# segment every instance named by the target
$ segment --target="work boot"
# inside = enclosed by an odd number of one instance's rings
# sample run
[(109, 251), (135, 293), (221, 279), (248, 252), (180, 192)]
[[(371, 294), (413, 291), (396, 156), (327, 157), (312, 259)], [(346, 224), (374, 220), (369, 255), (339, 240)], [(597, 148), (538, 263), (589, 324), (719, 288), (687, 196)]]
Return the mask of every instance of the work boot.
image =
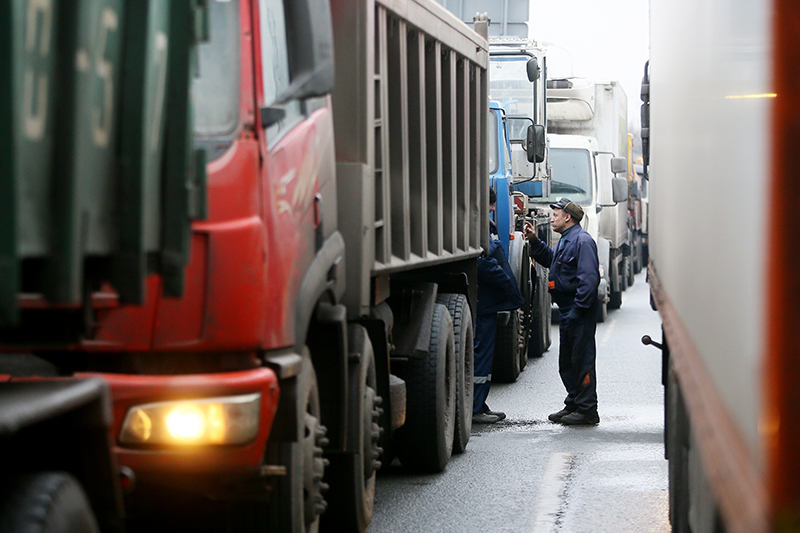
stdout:
[(484, 413), (473, 414), (472, 419), (473, 424), (490, 424), (498, 422), (500, 419), (498, 416), (484, 412)]
[(548, 417), (549, 420), (553, 422), (560, 423), (563, 417), (573, 412), (565, 408), (555, 413), (550, 414)]
[(498, 412), (490, 410), (487, 409), (484, 413), (498, 417), (498, 421), (502, 421), (506, 418), (506, 414), (503, 412)]
[(576, 411), (563, 416), (560, 420), (560, 423), (567, 425), (597, 425), (599, 422), (599, 414), (595, 411), (587, 413), (580, 413)]

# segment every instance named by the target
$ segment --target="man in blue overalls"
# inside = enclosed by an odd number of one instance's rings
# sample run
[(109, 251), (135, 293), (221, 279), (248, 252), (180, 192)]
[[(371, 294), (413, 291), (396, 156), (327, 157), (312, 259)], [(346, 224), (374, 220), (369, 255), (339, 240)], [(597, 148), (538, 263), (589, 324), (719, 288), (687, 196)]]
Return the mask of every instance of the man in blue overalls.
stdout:
[[(490, 387), (497, 325), (497, 315), (499, 311), (513, 310), (522, 306), (524, 301), (512, 272), (501, 243), (497, 238), (497, 227), (490, 223), (489, 249), (486, 255), (478, 258), (477, 313), (475, 322), (474, 355), (473, 423), (484, 424), (497, 422), (505, 418), (505, 413), (491, 411), (486, 403)], [(497, 197), (494, 190), (490, 188), (490, 211), (494, 211)]]
[(531, 256), (542, 265), (549, 267), (549, 287), (553, 300), (559, 307), (559, 328), (560, 338), (559, 361), (559, 373), (567, 392), (564, 409), (549, 415), (551, 421), (569, 425), (598, 425), (595, 361), (596, 357), (595, 333), (599, 304), (597, 293), (599, 282), (599, 267), (596, 243), (590, 235), (580, 227), (579, 223), (584, 214), (582, 208), (564, 197), (552, 206), (552, 229), (562, 236), (554, 251), (538, 238), (532, 224), (526, 222), (524, 231), (531, 245)]

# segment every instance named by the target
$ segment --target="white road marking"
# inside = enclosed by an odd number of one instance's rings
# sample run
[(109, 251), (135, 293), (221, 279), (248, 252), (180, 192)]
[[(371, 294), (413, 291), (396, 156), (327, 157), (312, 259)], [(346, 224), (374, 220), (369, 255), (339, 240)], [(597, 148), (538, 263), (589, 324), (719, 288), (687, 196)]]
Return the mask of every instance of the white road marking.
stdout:
[(603, 325), (605, 330), (602, 338), (600, 344), (605, 345), (607, 344), (611, 336), (614, 329), (615, 324), (615, 320), (609, 317)]
[(553, 533), (556, 529), (559, 511), (563, 502), (567, 479), (573, 463), (573, 455), (569, 453), (554, 453), (550, 457), (539, 491), (539, 496), (535, 507), (537, 515), (533, 526), (532, 533)]

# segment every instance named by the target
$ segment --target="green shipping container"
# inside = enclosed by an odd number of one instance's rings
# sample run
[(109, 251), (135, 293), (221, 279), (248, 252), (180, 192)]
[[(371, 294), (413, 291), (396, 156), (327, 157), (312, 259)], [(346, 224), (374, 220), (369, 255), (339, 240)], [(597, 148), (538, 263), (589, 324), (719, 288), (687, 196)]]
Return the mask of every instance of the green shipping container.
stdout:
[(189, 86), (195, 42), (202, 36), (203, 5), (193, 0), (13, 0), (0, 4), (0, 136), (0, 246), (0, 327), (17, 324), (19, 293), (38, 293), (54, 304), (88, 305), (87, 295), (103, 281), (111, 282), (123, 302), (142, 303), (148, 269), (164, 273), (167, 293), (180, 296), (188, 253), (191, 219), (204, 215), (204, 163), (192, 147), (191, 107)]

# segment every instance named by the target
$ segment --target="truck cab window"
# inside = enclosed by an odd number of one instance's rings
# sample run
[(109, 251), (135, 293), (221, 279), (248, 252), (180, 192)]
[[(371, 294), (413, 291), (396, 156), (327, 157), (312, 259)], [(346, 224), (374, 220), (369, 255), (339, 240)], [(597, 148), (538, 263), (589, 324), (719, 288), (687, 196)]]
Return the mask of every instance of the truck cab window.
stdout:
[[(491, 61), (490, 74), (490, 99), (499, 101), (501, 106), (508, 115), (522, 115), (530, 117), (536, 122), (537, 116), (534, 107), (533, 91), (531, 82), (527, 78), (526, 67), (528, 56), (523, 55), (519, 57), (493, 57)], [(518, 131), (510, 131), (511, 140), (520, 140), (525, 137)]]
[(268, 142), (272, 144), (301, 119), (302, 115), (299, 102), (295, 100), (281, 101), (285, 98), (291, 82), (290, 75), (289, 54), (287, 42), (285, 13), (283, 0), (259, 0), (261, 38), (262, 76), (265, 104), (269, 106), (277, 103), (283, 105), (286, 114), (284, 119), (267, 129)]
[(589, 152), (585, 150), (579, 149), (551, 148), (549, 156), (552, 169), (551, 196), (545, 201), (554, 202), (563, 197), (567, 197), (576, 203), (584, 205), (591, 203), (592, 195), (592, 170)]
[(239, 45), (239, 13), (238, 0), (216, 0), (209, 3), (210, 38), (208, 42), (200, 43), (197, 48), (197, 60), (192, 88), (194, 101), (194, 127), (196, 144), (207, 148), (209, 161), (215, 159), (223, 153), (233, 140), (239, 121)]

